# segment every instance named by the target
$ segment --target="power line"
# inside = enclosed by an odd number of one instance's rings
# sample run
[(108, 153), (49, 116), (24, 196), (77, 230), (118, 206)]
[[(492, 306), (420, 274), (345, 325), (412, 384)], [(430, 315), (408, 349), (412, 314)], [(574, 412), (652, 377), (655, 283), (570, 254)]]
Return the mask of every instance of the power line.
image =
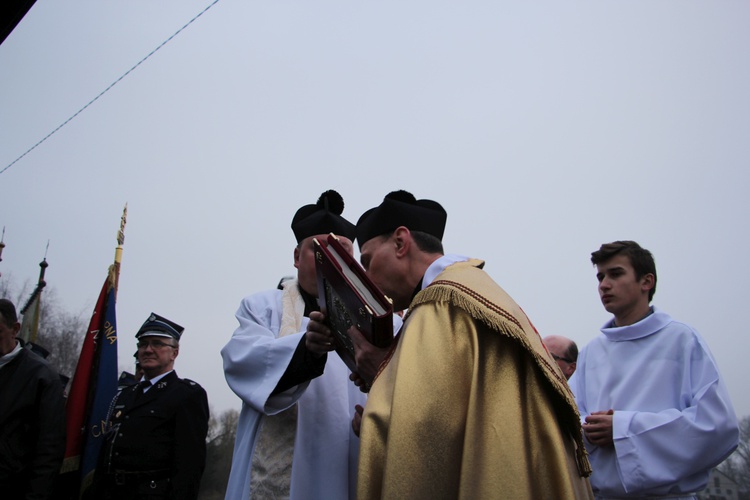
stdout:
[(0, 175), (3, 173), (44, 142), (50, 137), (75, 118), (82, 112), (106, 93), (113, 87), (144, 62), (165, 45), (181, 32), (217, 3), (220, 1), (215, 0), (189, 21), (137, 63), (79, 110), (25, 152), (0, 171)]

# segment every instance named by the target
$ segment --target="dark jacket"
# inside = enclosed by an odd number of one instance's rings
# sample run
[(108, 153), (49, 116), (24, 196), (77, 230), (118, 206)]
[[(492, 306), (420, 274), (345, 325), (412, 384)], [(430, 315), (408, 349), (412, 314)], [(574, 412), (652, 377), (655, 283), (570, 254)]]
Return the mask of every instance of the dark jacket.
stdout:
[(113, 474), (117, 471), (136, 472), (151, 472), (154, 477), (169, 477), (171, 488), (169, 498), (190, 500), (197, 497), (201, 477), (205, 466), (206, 446), (209, 412), (206, 392), (201, 386), (190, 380), (179, 378), (174, 370), (150, 388), (145, 394), (141, 394), (138, 385), (124, 388), (116, 397), (112, 405), (107, 439), (101, 450), (100, 466), (97, 474)]
[(65, 450), (65, 403), (59, 375), (52, 370), (44, 359), (27, 349), (22, 349), (15, 358), (0, 370), (0, 495), (4, 499), (44, 499), (50, 495), (61, 465)]

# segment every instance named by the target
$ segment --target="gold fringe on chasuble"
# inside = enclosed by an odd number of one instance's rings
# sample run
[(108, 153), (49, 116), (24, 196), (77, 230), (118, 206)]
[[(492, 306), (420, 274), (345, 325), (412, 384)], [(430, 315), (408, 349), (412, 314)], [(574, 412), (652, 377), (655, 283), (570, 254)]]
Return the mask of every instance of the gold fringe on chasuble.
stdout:
[[(576, 463), (580, 477), (588, 477), (592, 472), (584, 442), (579, 413), (573, 396), (567, 384), (552, 366), (550, 358), (542, 344), (541, 339), (521, 309), (513, 302), (514, 308), (518, 308), (524, 316), (520, 318), (480, 294), (474, 289), (457, 282), (448, 280), (436, 280), (423, 290), (419, 292), (410, 305), (409, 313), (422, 304), (436, 302), (448, 302), (464, 311), (493, 330), (517, 342), (530, 354), (557, 396), (560, 403), (555, 404), (563, 428), (569, 432), (576, 444)], [(529, 335), (539, 339), (539, 346), (535, 347), (529, 339)]]

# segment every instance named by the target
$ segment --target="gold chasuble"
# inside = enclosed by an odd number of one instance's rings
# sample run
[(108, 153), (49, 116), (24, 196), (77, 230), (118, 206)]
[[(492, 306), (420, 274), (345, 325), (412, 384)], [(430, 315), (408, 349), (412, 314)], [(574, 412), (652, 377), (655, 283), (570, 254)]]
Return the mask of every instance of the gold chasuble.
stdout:
[(362, 421), (358, 485), (358, 499), (534, 499), (594, 498), (587, 478), (590, 468), (584, 446), (578, 411), (568, 385), (523, 311), (481, 268), (483, 261), (472, 260), (451, 265), (413, 299), (397, 342), (371, 388)]

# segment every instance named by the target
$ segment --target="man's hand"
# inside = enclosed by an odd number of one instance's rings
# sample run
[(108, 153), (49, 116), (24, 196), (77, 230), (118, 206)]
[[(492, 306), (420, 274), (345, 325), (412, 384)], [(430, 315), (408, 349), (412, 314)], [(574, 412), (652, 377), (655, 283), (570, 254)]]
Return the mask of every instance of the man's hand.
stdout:
[(360, 436), (361, 424), (363, 413), (363, 407), (360, 405), (355, 405), (355, 414), (352, 421), (352, 430), (358, 438)]
[(383, 360), (389, 351), (389, 348), (378, 348), (367, 341), (359, 330), (352, 326), (347, 332), (351, 338), (353, 342), (355, 353), (355, 361), (357, 368), (357, 373), (350, 374), (350, 379), (359, 387), (362, 392), (368, 392), (373, 381)]
[(590, 415), (585, 417), (585, 422), (583, 426), (584, 435), (590, 443), (598, 446), (605, 447), (613, 446), (613, 419), (614, 409), (592, 412)]
[(334, 349), (332, 333), (325, 323), (325, 315), (318, 311), (310, 312), (309, 320), (305, 334), (305, 345), (307, 349), (317, 357), (319, 357)]

